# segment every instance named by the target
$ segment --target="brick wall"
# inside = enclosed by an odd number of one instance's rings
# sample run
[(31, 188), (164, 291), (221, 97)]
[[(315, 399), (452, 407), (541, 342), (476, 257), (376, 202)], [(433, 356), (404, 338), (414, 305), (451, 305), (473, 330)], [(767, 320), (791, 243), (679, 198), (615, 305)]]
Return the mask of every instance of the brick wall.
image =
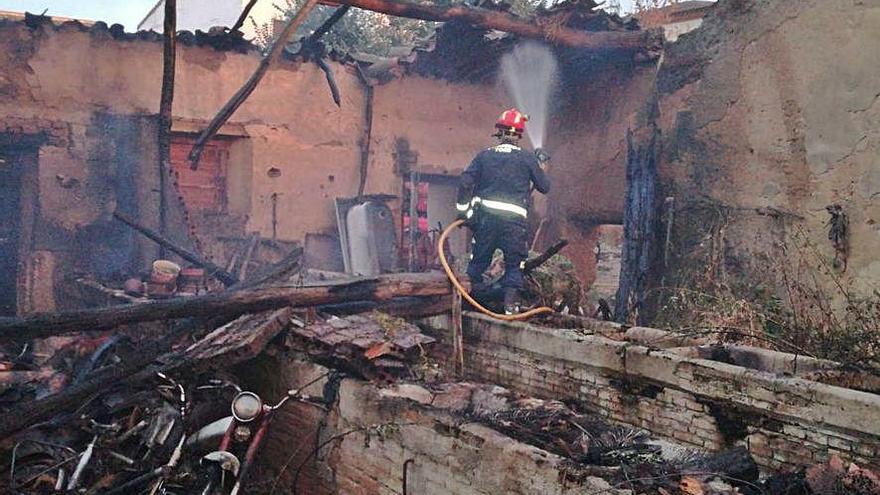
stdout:
[[(677, 442), (714, 450), (733, 445), (746, 445), (761, 466), (772, 469), (803, 466), (826, 460), (831, 453), (858, 463), (877, 466), (880, 455), (880, 396), (707, 360), (686, 357), (671, 350), (659, 350), (586, 333), (582, 330), (544, 328), (521, 323), (501, 323), (481, 315), (470, 314), (465, 317), (465, 365), (468, 378), (495, 383), (525, 394), (574, 402), (613, 421), (643, 428)], [(426, 323), (434, 329), (450, 328), (441, 317)]]
[[(278, 479), (278, 493), (290, 493), (296, 477), (296, 493), (313, 495), (330, 494), (382, 495), (403, 493), (404, 468), (406, 472), (407, 494), (451, 495), (540, 494), (559, 495), (599, 492), (611, 495), (627, 493), (614, 489), (602, 479), (593, 477), (575, 481), (565, 479), (563, 458), (513, 439), (485, 426), (468, 421), (452, 412), (454, 408), (442, 405), (455, 403), (417, 385), (402, 384), (381, 389), (370, 383), (346, 378), (339, 383), (337, 403), (326, 413), (312, 406), (296, 404), (286, 407), (275, 421), (266, 447), (261, 454), (261, 485)], [(279, 371), (277, 389), (299, 386), (322, 374), (323, 368), (311, 363), (287, 359), (276, 359), (271, 366)], [(321, 395), (324, 383), (320, 382), (305, 390), (308, 394)], [(326, 444), (315, 456), (315, 445)]]

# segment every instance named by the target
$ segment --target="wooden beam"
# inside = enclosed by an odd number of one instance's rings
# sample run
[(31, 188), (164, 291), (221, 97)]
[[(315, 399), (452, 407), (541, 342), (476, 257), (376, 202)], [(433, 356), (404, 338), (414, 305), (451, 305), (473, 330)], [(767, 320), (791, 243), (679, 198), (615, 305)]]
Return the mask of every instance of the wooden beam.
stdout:
[[(159, 160), (159, 232), (165, 235), (167, 231), (167, 223), (168, 195), (167, 186), (171, 171), (171, 136), (176, 58), (176, 33), (177, 21), (176, 0), (166, 0), (164, 16), (163, 74), (159, 110), (158, 140)], [(160, 257), (164, 257), (164, 246), (160, 251)]]
[(232, 98), (224, 105), (208, 126), (199, 135), (189, 155), (192, 169), (197, 169), (200, 158), (206, 144), (219, 130), (253, 92), (268, 70), (281, 56), (285, 47), (294, 33), (305, 20), (319, 0), (306, 0), (306, 2), (293, 18), (289, 21), (271, 47), (268, 53), (263, 59), (254, 73)]
[(258, 0), (250, 0), (248, 4), (245, 6), (235, 24), (231, 27), (230, 32), (240, 31), (244, 24), (251, 11), (256, 4)]
[(270, 287), (239, 291), (231, 291), (192, 297), (183, 297), (138, 304), (130, 304), (65, 312), (36, 314), (22, 318), (0, 319), (0, 339), (33, 339), (84, 331), (99, 331), (139, 322), (188, 318), (231, 316), (286, 307), (305, 307), (361, 300), (387, 301), (395, 297), (414, 296), (442, 296), (451, 294), (450, 285), (445, 275), (436, 273), (397, 274), (330, 285), (314, 287)]
[(506, 12), (491, 10), (463, 5), (448, 7), (434, 6), (430, 2), (416, 3), (400, 0), (333, 0), (333, 4), (342, 4), (394, 16), (437, 22), (460, 20), (480, 27), (517, 34), (525, 37), (541, 39), (561, 45), (597, 50), (612, 50), (656, 52), (662, 45), (662, 38), (652, 31), (588, 31), (560, 27), (554, 23), (542, 24), (538, 21), (518, 17)]

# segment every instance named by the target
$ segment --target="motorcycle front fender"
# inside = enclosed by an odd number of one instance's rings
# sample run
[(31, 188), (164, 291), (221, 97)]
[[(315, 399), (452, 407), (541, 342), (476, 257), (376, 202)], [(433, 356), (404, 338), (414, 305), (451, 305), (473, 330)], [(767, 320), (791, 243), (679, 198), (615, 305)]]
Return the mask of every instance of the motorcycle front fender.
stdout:
[(226, 451), (214, 451), (202, 457), (201, 461), (203, 464), (208, 463), (212, 463), (217, 465), (224, 471), (231, 473), (233, 476), (237, 477), (241, 467), (241, 463), (235, 455)]
[(208, 424), (197, 431), (187, 439), (186, 444), (187, 449), (204, 451), (210, 448), (216, 448), (218, 444), (229, 428), (233, 420), (233, 416), (228, 416)]

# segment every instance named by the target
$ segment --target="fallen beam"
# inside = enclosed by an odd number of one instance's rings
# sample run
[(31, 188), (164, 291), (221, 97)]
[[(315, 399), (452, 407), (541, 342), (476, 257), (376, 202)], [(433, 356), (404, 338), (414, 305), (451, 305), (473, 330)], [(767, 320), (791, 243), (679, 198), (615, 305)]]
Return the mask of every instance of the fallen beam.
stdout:
[(228, 287), (238, 282), (237, 278), (222, 268), (194, 253), (177, 245), (173, 242), (165, 237), (161, 234), (141, 225), (119, 212), (115, 212), (114, 217), (153, 241), (165, 248), (173, 252), (185, 260), (204, 268), (208, 273), (208, 275), (215, 277)]
[(556, 44), (600, 51), (611, 50), (657, 52), (662, 45), (662, 36), (652, 31), (587, 31), (562, 27), (555, 23), (550, 22), (543, 24), (539, 21), (520, 18), (509, 13), (462, 5), (447, 7), (436, 6), (429, 3), (415, 3), (399, 0), (332, 0), (331, 4), (342, 4), (394, 16), (437, 22), (459, 20), (484, 28), (518, 34), (525, 37), (541, 39)]
[(389, 300), (395, 297), (418, 296), (442, 296), (451, 294), (450, 286), (446, 276), (438, 272), (432, 273), (398, 274), (331, 285), (312, 287), (269, 287), (238, 291), (230, 291), (200, 296), (176, 298), (146, 303), (115, 306), (66, 312), (37, 314), (22, 318), (0, 319), (0, 339), (25, 339), (42, 338), (76, 332), (105, 330), (128, 324), (150, 321), (191, 318), (231, 316), (286, 307), (306, 307), (362, 300)]

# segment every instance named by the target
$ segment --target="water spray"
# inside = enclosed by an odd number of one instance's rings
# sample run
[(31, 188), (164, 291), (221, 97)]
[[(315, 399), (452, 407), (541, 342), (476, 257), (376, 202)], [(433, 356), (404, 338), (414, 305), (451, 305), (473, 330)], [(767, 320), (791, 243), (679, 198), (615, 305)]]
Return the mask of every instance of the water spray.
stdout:
[(519, 44), (501, 59), (501, 74), (508, 92), (520, 111), (529, 115), (530, 119), (526, 124), (527, 134), (534, 148), (543, 148), (546, 134), (546, 130), (552, 103), (551, 99), (555, 93), (558, 80), (558, 65), (552, 51), (546, 45), (532, 41)]

